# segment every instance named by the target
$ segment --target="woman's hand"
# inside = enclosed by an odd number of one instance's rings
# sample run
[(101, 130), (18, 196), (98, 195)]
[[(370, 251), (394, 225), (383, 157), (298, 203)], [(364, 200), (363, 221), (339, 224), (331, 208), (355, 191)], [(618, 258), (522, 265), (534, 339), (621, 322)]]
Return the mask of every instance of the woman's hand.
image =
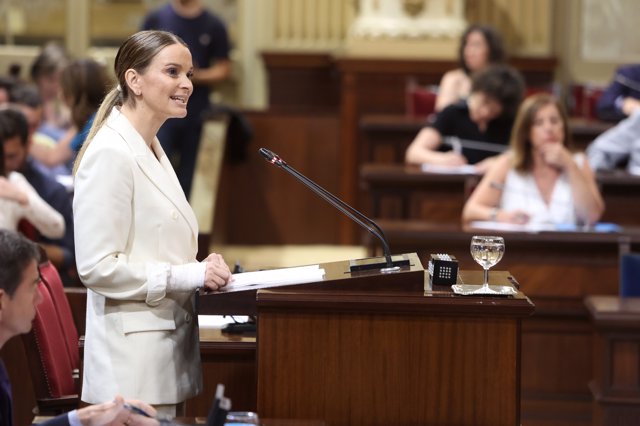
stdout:
[(221, 255), (212, 252), (205, 260), (206, 265), (204, 287), (210, 290), (218, 290), (226, 285), (232, 278), (231, 271)]
[[(120, 396), (116, 396), (114, 401), (93, 405), (78, 409), (78, 417), (83, 426), (107, 426), (105, 425), (119, 426), (123, 425), (130, 426), (154, 426), (160, 424), (155, 418), (137, 414), (125, 407), (125, 400)], [(147, 404), (137, 401), (126, 401), (131, 405), (139, 408), (146, 413), (155, 417), (156, 413), (155, 409)]]
[(26, 194), (7, 179), (6, 177), (0, 176), (0, 198), (4, 198), (10, 200), (15, 201), (21, 205), (26, 206), (28, 203), (28, 198)]
[(566, 169), (569, 164), (573, 161), (571, 154), (563, 145), (556, 143), (552, 143), (546, 144), (539, 148), (542, 155), (543, 161), (547, 164), (558, 169), (562, 170)]
[(510, 211), (500, 210), (496, 216), (496, 221), (515, 224), (523, 225), (529, 222), (530, 218), (529, 214), (522, 210), (514, 210)]

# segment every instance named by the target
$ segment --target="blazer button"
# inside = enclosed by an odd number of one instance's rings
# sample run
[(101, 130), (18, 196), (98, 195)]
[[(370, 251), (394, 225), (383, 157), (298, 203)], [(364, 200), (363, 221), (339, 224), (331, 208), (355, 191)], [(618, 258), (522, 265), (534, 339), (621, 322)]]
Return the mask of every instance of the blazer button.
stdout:
[(178, 218), (178, 212), (174, 210), (171, 212), (171, 216), (173, 220), (177, 220)]
[(191, 314), (187, 313), (185, 315), (185, 319), (186, 323), (190, 323), (192, 319), (192, 318)]

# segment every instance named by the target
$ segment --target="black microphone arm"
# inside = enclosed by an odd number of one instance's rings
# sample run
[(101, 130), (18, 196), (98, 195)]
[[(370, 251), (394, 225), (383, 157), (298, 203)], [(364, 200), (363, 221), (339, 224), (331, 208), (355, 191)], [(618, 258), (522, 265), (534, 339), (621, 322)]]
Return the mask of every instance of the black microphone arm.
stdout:
[(282, 168), (319, 196), (377, 238), (381, 242), (383, 249), (385, 261), (381, 264), (370, 262), (354, 267), (352, 264), (352, 270), (374, 269), (380, 266), (386, 272), (396, 269), (400, 266), (408, 265), (408, 260), (404, 259), (396, 260), (392, 258), (388, 243), (381, 228), (372, 220), (319, 185), (290, 166), (276, 154), (265, 148), (260, 148), (259, 152), (268, 162)]

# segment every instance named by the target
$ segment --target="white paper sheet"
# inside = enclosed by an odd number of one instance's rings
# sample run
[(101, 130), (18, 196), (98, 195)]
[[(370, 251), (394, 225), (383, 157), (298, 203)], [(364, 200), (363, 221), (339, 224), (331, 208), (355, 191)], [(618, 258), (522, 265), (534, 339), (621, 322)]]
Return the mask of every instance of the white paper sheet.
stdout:
[(273, 287), (296, 284), (320, 281), (324, 278), (325, 270), (317, 265), (311, 265), (309, 266), (295, 267), (242, 273), (234, 275), (234, 280), (221, 290), (221, 293)]
[(479, 174), (479, 173), (475, 165), (449, 166), (443, 166), (439, 165), (423, 164), (421, 168), (423, 172), (435, 173), (446, 174)]

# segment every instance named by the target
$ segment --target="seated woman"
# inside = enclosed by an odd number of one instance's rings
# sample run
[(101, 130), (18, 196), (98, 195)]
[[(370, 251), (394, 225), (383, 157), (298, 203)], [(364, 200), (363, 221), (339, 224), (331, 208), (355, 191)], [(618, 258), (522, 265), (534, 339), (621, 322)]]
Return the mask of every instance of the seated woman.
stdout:
[(63, 69), (60, 79), (63, 100), (70, 110), (73, 127), (60, 140), (57, 144), (52, 147), (39, 144), (32, 145), (30, 153), (36, 160), (48, 167), (54, 167), (60, 165), (66, 165), (70, 166), (85, 140), (91, 127), (95, 113), (100, 105), (107, 91), (111, 81), (104, 66), (93, 59), (79, 59), (73, 61)]
[[(461, 166), (467, 164), (475, 164), (480, 172), (485, 171), (489, 164), (488, 158), (493, 156), (508, 143), (515, 112), (522, 98), (524, 89), (523, 79), (516, 70), (506, 65), (494, 65), (474, 75), (472, 85), (472, 93), (467, 99), (451, 105), (438, 114), (433, 124), (421, 130), (406, 151), (405, 157), (406, 163), (446, 166)], [(444, 139), (452, 136), (461, 140), (461, 149), (453, 150), (444, 146), (446, 150), (442, 151)]]
[(13, 138), (26, 138), (28, 130), (27, 122), (21, 112), (11, 109), (0, 110), (0, 229), (17, 230), (20, 220), (27, 219), (43, 236), (54, 239), (64, 236), (65, 224), (63, 216), (45, 202), (37, 193), (22, 174), (15, 172), (5, 174), (4, 141)]
[(462, 36), (459, 51), (459, 59), (460, 67), (445, 73), (440, 82), (434, 111), (439, 112), (449, 105), (457, 102), (469, 96), (471, 92), (471, 78), (473, 73), (480, 71), (493, 64), (499, 64), (505, 62), (505, 53), (501, 37), (497, 31), (489, 26), (476, 24), (469, 26)]
[(498, 157), (469, 198), (463, 210), (463, 223), (468, 224), (473, 221), (494, 221), (517, 224), (595, 224), (604, 212), (604, 203), (598, 190), (593, 173), (584, 154), (572, 154), (567, 114), (557, 99), (547, 94), (537, 94), (526, 99), (520, 108), (515, 123), (510, 144), (511, 149)]

